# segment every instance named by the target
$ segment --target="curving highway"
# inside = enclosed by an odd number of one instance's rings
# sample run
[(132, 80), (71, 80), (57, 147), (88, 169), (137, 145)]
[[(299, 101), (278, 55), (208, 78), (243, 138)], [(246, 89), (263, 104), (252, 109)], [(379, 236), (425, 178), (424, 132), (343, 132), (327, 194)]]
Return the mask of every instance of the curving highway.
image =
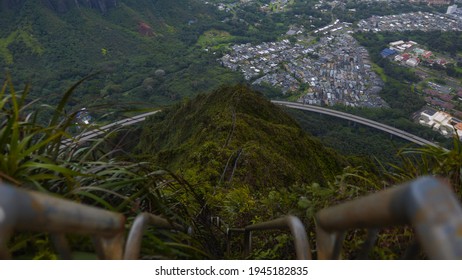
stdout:
[(157, 110), (151, 112), (145, 113), (118, 121), (115, 122), (80, 134), (73, 138), (69, 139), (63, 140), (60, 149), (70, 146), (72, 144), (77, 145), (75, 144), (80, 144), (92, 139), (98, 136), (106, 133), (111, 130), (112, 130), (126, 126), (132, 125), (143, 121), (149, 116), (154, 115), (162, 110)]
[(312, 105), (308, 105), (292, 102), (281, 101), (275, 100), (271, 100), (272, 103), (275, 104), (301, 110), (319, 113), (336, 117), (352, 121), (386, 132), (419, 145), (428, 145), (436, 147), (440, 147), (440, 146), (432, 142), (407, 132), (384, 124), (364, 118), (354, 115), (322, 107)]

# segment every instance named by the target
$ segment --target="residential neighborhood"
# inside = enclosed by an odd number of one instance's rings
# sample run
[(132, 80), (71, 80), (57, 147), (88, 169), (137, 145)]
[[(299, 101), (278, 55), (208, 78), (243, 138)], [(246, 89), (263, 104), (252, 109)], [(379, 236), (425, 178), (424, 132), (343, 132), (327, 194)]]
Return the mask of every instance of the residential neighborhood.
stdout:
[[(236, 45), (231, 47), (231, 52), (220, 58), (223, 66), (242, 72), (245, 78), (255, 84), (266, 84), (280, 88), (283, 93), (300, 91), (301, 95), (299, 101), (309, 104), (326, 105), (343, 104), (349, 106), (380, 107), (387, 105), (378, 95), (383, 86), (383, 82), (371, 67), (367, 50), (363, 47), (351, 36), (348, 23), (337, 23), (316, 31), (330, 34), (322, 37), (299, 36), (296, 44), (292, 43), (287, 39), (277, 42), (271, 42), (253, 46), (249, 44)], [(301, 30), (292, 30), (295, 34), (300, 34)]]
[[(385, 84), (374, 70), (366, 49), (360, 45), (351, 34), (355, 32), (372, 32), (413, 30), (428, 31), (438, 30), (445, 31), (462, 31), (462, 17), (457, 17), (456, 7), (449, 8), (450, 14), (438, 14), (419, 12), (387, 16), (373, 16), (366, 20), (359, 21), (355, 27), (350, 23), (334, 20), (328, 25), (309, 31), (302, 26), (290, 26), (280, 41), (262, 43), (256, 46), (249, 43), (231, 46), (230, 51), (219, 59), (223, 66), (242, 73), (246, 80), (255, 85), (266, 85), (278, 88), (285, 94), (293, 94), (304, 104), (331, 106), (337, 104), (356, 107), (388, 107), (379, 94)], [(451, 58), (428, 49), (416, 42), (404, 40), (391, 42), (381, 53), (383, 57), (403, 66), (413, 68), (422, 81), (411, 87), (416, 91), (408, 94), (422, 94), (427, 104), (426, 109), (416, 114), (416, 118), (421, 125), (427, 126), (447, 137), (457, 134), (462, 138), (462, 113), (459, 108), (462, 97), (462, 87), (449, 78), (447, 84), (440, 78), (441, 83), (435, 82), (434, 69), (444, 69), (449, 64), (456, 63)]]
[(394, 32), (415, 30), (426, 31), (432, 31), (436, 30), (447, 31), (462, 31), (462, 22), (460, 19), (444, 14), (439, 14), (424, 12), (412, 12), (414, 13), (409, 13), (397, 15), (381, 16), (373, 16), (369, 19), (358, 21), (358, 31), (369, 32), (367, 31), (380, 32), (387, 31)]
[(444, 57), (439, 54), (426, 49), (417, 42), (400, 40), (394, 42), (390, 42), (388, 47), (381, 51), (382, 57), (389, 59), (394, 62), (406, 67), (416, 68), (415, 73), (421, 77), (423, 81), (417, 84), (418, 92), (423, 95), (428, 106), (438, 110), (453, 114), (457, 117), (462, 118), (462, 112), (456, 109), (462, 100), (462, 87), (456, 82), (450, 80), (446, 81), (439, 79), (446, 84), (440, 84), (432, 81), (432, 74), (424, 68), (439, 66), (442, 70), (449, 63), (455, 63), (452, 59)]
[[(255, 0), (247, 0), (225, 1), (213, 1), (209, 0), (204, 2), (205, 4), (214, 5), (218, 10), (222, 11), (231, 12), (237, 8), (256, 2)], [(294, 0), (269, 0), (268, 3), (256, 3), (260, 5), (260, 10), (269, 13), (276, 13), (284, 11), (294, 3)]]

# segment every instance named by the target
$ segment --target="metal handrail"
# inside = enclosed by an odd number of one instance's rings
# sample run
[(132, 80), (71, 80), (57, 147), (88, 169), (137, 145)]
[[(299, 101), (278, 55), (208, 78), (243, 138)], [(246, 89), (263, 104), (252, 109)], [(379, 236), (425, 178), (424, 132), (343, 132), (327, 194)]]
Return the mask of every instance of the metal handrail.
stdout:
[(243, 228), (228, 228), (226, 229), (227, 247), (227, 254), (230, 255), (231, 253), (231, 239), (234, 233), (244, 234), (245, 233), (245, 229)]
[(41, 193), (32, 191), (28, 191), (15, 187), (8, 186), (4, 184), (0, 184), (0, 258), (10, 258), (6, 244), (15, 230), (22, 230), (41, 231), (50, 233), (54, 235), (56, 240), (55, 244), (59, 252), (67, 258), (70, 254), (67, 244), (62, 238), (62, 234), (73, 233), (91, 235), (95, 237), (99, 257), (105, 259), (120, 259), (123, 253), (124, 231), (125, 219), (123, 215), (65, 200)]
[(278, 230), (284, 230), (289, 229), (293, 237), (296, 251), (296, 255), (297, 259), (302, 260), (307, 260), (311, 259), (311, 252), (306, 231), (301, 221), (297, 217), (293, 216), (286, 216), (275, 220), (247, 226), (243, 229), (233, 228), (227, 230), (228, 246), (228, 253), (229, 251), (229, 243), (232, 233), (243, 233), (245, 240), (245, 255), (248, 256), (252, 249), (252, 244), (251, 240), (253, 231)]
[(141, 213), (135, 219), (128, 236), (124, 252), (125, 232), (125, 217), (120, 214), (81, 204), (38, 192), (25, 190), (0, 183), (0, 259), (6, 259), (11, 257), (7, 249), (7, 244), (14, 231), (37, 231), (50, 233), (55, 247), (59, 254), (61, 259), (71, 259), (71, 251), (64, 234), (80, 234), (94, 236), (97, 254), (100, 259), (135, 259), (139, 257), (140, 248), (144, 230), (149, 226), (155, 226), (161, 228), (185, 231), (185, 228), (180, 225), (170, 222), (163, 218), (147, 213)]
[(432, 177), (422, 177), (413, 181), (380, 192), (319, 211), (316, 216), (317, 255), (319, 259), (335, 259), (339, 258), (340, 247), (343, 241), (344, 232), (349, 229), (360, 228), (367, 228), (371, 229), (395, 225), (409, 224), (415, 229), (417, 237), (425, 253), (432, 259), (462, 259), (462, 209), (458, 201), (448, 185), (442, 180)]
[[(375, 229), (388, 226), (409, 224), (415, 229), (418, 240), (428, 257), (434, 259), (462, 259), (462, 209), (456, 197), (445, 182), (433, 177), (423, 177), (413, 181), (364, 197), (321, 210), (316, 215), (317, 255), (319, 259), (338, 259), (345, 232), (350, 229), (361, 228)], [(15, 230), (41, 231), (50, 233), (61, 258), (70, 258), (71, 254), (65, 235), (71, 233), (91, 235), (96, 241), (98, 257), (102, 259), (136, 259), (139, 255), (142, 235), (147, 226), (151, 226), (184, 231), (184, 227), (157, 216), (145, 213), (140, 214), (135, 220), (129, 234), (124, 253), (124, 233), (125, 217), (120, 214), (54, 197), (50, 195), (9, 186), (0, 183), (0, 260), (11, 257), (7, 249), (7, 243)], [(243, 233), (245, 237), (245, 254), (249, 254), (252, 248), (252, 232), (279, 229), (289, 229), (294, 237), (297, 259), (311, 259), (311, 253), (305, 228), (299, 219), (293, 216), (287, 216), (271, 221), (248, 226), (243, 229), (227, 229), (228, 247), (233, 233)], [(366, 244), (365, 250), (373, 244)]]
[(125, 248), (124, 259), (127, 260), (134, 260), (139, 258), (141, 246), (142, 237), (144, 232), (148, 226), (156, 226), (157, 228), (178, 230), (179, 231), (185, 231), (184, 227), (178, 224), (172, 223), (165, 219), (161, 217), (147, 213), (140, 213), (134, 221), (128, 236)]

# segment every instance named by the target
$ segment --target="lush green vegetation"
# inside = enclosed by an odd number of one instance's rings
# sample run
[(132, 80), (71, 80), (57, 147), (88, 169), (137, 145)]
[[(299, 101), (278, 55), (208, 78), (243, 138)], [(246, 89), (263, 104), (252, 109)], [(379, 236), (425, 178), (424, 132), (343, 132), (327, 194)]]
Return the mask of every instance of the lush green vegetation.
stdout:
[[(37, 97), (46, 97), (49, 102), (56, 103), (60, 100), (59, 92), (89, 73), (102, 70), (102, 74), (91, 79), (76, 91), (70, 104), (80, 107), (104, 103), (128, 103), (147, 102), (157, 105), (172, 102), (182, 97), (213, 88), (223, 83), (240, 81), (238, 75), (220, 67), (216, 62), (216, 56), (206, 53), (195, 45), (200, 34), (210, 29), (214, 22), (219, 22), (210, 7), (194, 2), (179, 0), (174, 6), (168, 1), (124, 1), (119, 8), (111, 10), (108, 14), (102, 15), (97, 11), (86, 9), (73, 9), (64, 14), (56, 13), (43, 6), (40, 2), (28, 1), (14, 20), (2, 26), (0, 49), (2, 55), (0, 65), (6, 65), (18, 80), (29, 81), (34, 85), (30, 96)], [(152, 28), (152, 32), (147, 36), (139, 30), (141, 21)], [(17, 34), (18, 26), (29, 26), (24, 32)], [(156, 70), (162, 70), (164, 75), (156, 75)], [(190, 10), (179, 7), (190, 6)]]
[[(154, 162), (183, 175), (186, 180), (201, 187), (203, 193), (207, 195), (207, 200), (214, 201), (209, 205), (217, 205), (220, 200), (228, 201), (237, 207), (241, 203), (247, 204), (242, 197), (237, 204), (228, 197), (236, 194), (237, 189), (247, 190), (251, 196), (256, 198), (272, 189), (288, 188), (295, 183), (308, 183), (317, 182), (324, 186), (344, 166), (344, 160), (331, 150), (323, 148), (319, 142), (309, 137), (284, 113), (256, 93), (243, 86), (227, 88), (222, 88), (209, 95), (201, 95), (195, 99), (176, 106), (169, 110), (155, 116), (145, 125), (140, 139), (139, 154), (155, 155)], [(216, 213), (230, 222), (241, 225), (247, 223), (256, 209), (256, 205), (250, 209), (224, 209)], [(229, 219), (239, 213), (244, 216), (239, 219)]]
[(336, 150), (349, 157), (362, 157), (372, 159), (371, 163), (384, 162), (398, 162), (399, 160), (396, 156), (397, 152), (404, 147), (409, 146), (409, 142), (400, 139), (367, 127), (354, 123), (336, 118), (292, 109), (287, 111), (300, 125), (307, 132), (320, 139), (323, 144)]
[[(177, 193), (185, 203), (200, 213), (220, 216), (229, 226), (243, 226), (252, 222), (264, 221), (287, 214), (296, 215), (302, 219), (308, 230), (314, 228), (313, 215), (322, 208), (382, 189), (390, 184), (397, 184), (409, 179), (408, 173), (417, 176), (430, 173), (458, 178), (460, 168), (457, 162), (460, 152), (453, 151), (445, 154), (438, 148), (431, 155), (427, 149), (413, 148), (403, 149), (406, 143), (388, 136), (357, 126), (309, 116), (305, 113), (289, 112), (296, 116), (302, 127), (308, 130), (323, 127), (322, 144), (306, 135), (299, 126), (279, 109), (267, 102), (257, 93), (243, 86), (221, 88), (210, 95), (200, 95), (196, 99), (184, 102), (151, 118), (144, 126), (137, 152), (143, 158), (148, 157), (154, 162), (181, 174), (190, 184), (197, 194), (191, 195), (186, 192)], [(371, 257), (384, 258), (397, 258), (402, 251), (402, 244), (409, 243), (413, 235), (409, 229), (392, 229), (379, 239), (379, 247), (371, 253)], [(256, 238), (259, 249), (254, 252), (252, 258), (286, 258), (293, 249), (287, 236), (264, 235)], [(355, 230), (348, 236), (344, 254), (348, 258), (354, 258), (364, 232)], [(345, 144), (341, 150), (350, 156), (343, 157), (322, 146), (338, 147), (339, 143)], [(419, 151), (427, 160), (420, 162), (412, 151)], [(433, 169), (424, 171), (429, 162), (435, 165)], [(445, 168), (436, 168), (442, 161)], [(314, 245), (314, 236), (311, 231), (310, 238)], [(460, 187), (460, 182), (456, 180), (454, 185)], [(223, 257), (240, 257), (234, 254)], [(219, 242), (215, 246), (225, 246)], [(201, 199), (195, 197), (198, 193)]]

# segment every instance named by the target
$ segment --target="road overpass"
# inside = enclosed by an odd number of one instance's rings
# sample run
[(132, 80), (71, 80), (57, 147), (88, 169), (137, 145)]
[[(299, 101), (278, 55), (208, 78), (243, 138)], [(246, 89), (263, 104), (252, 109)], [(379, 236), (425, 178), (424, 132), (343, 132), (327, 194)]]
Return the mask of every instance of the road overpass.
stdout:
[(323, 107), (292, 102), (273, 100), (271, 100), (272, 103), (290, 108), (307, 111), (319, 113), (336, 117), (362, 124), (391, 134), (401, 138), (419, 145), (428, 145), (436, 147), (440, 147), (440, 146), (432, 142), (407, 132), (384, 124), (361, 117), (347, 113)]

